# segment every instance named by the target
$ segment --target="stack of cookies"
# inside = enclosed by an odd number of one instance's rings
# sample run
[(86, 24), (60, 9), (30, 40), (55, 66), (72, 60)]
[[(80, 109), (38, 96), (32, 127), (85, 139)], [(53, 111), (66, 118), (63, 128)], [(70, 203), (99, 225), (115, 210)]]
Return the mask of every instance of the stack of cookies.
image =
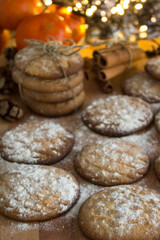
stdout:
[[(41, 42), (41, 44), (30, 44), (26, 47), (18, 52), (15, 57), (15, 66), (13, 72), (13, 79), (19, 86), (20, 91), (23, 98), (28, 107), (35, 112), (42, 115), (47, 116), (59, 116), (68, 114), (78, 109), (82, 104), (84, 100), (85, 94), (84, 95), (83, 79), (84, 77), (82, 68), (83, 66), (83, 59), (80, 54), (76, 51), (72, 54), (66, 54), (67, 49), (63, 55), (63, 51), (57, 50), (53, 53), (48, 52), (43, 50), (46, 43)], [(50, 40), (49, 45), (54, 52), (55, 49), (55, 42)], [(58, 42), (56, 42), (59, 46), (65, 50), (69, 46), (63, 45)]]

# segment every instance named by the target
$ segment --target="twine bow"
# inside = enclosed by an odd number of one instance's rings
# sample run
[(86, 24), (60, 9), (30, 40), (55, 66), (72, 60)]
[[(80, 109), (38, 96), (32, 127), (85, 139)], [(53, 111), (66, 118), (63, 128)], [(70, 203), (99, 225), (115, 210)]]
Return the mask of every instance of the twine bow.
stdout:
[[(64, 80), (65, 78), (68, 85), (68, 86), (72, 92), (74, 100), (75, 110), (77, 110), (76, 96), (72, 87), (70, 84), (68, 77), (65, 70), (60, 62), (58, 57), (62, 56), (70, 56), (77, 53), (78, 52), (82, 49), (87, 47), (88, 46), (76, 45), (75, 45), (74, 41), (69, 39), (65, 39), (64, 41), (70, 43), (70, 45), (63, 45), (58, 41), (56, 41), (54, 37), (50, 36), (47, 36), (47, 42), (44, 42), (40, 40), (32, 39), (26, 39), (25, 42), (27, 42), (29, 45), (30, 46), (40, 50), (43, 52), (39, 55), (31, 59), (25, 64), (23, 69), (22, 72), (24, 73), (27, 67), (34, 61), (46, 55), (48, 55), (52, 57), (58, 66), (61, 70), (64, 77)], [(21, 85), (21, 80), (19, 83), (19, 89), (21, 97), (23, 98), (23, 95)], [(51, 42), (50, 40), (51, 38)]]
[(128, 65), (125, 71), (130, 68), (130, 66), (133, 60), (132, 55), (132, 53), (130, 49), (134, 49), (138, 47), (138, 42), (129, 42), (125, 40), (112, 40), (106, 43), (106, 48), (110, 48), (110, 47), (119, 45), (123, 48), (126, 49), (129, 55), (129, 60)]

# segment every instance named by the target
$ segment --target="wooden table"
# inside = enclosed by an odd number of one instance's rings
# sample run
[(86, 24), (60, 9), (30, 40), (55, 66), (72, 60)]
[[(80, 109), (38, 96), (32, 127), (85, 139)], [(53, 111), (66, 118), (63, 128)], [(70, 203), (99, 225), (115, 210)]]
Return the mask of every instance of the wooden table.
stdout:
[[(85, 181), (75, 172), (73, 162), (75, 154), (85, 145), (94, 142), (103, 142), (110, 138), (94, 133), (85, 126), (84, 125), (81, 119), (81, 111), (90, 103), (95, 99), (106, 96), (107, 95), (101, 92), (95, 82), (91, 81), (85, 81), (86, 98), (83, 107), (78, 112), (65, 117), (57, 118), (51, 118), (52, 121), (58, 122), (72, 131), (75, 136), (75, 143), (73, 149), (65, 159), (55, 165), (73, 173), (80, 184), (81, 193), (80, 198), (74, 207), (65, 214), (58, 218), (43, 222), (29, 223), (25, 223), (14, 221), (1, 215), (0, 216), (0, 240), (88, 240), (81, 232), (78, 226), (77, 218), (78, 210), (81, 205), (91, 194), (104, 188), (89, 183)], [(160, 153), (160, 135), (156, 131), (154, 127), (148, 129), (134, 135), (127, 137), (123, 137), (124, 140), (130, 140), (138, 144), (143, 146), (145, 150), (149, 153), (151, 161), (151, 166), (146, 176), (135, 184), (148, 186), (150, 188), (156, 189), (158, 192), (160, 189), (160, 185), (153, 170), (153, 161)], [(142, 69), (142, 68), (146, 61), (143, 61), (137, 66), (133, 68), (124, 75), (113, 80), (114, 89), (115, 93), (120, 93), (121, 81), (126, 77)], [(0, 162), (0, 174), (8, 170), (17, 166), (17, 164), (7, 162), (1, 159)], [(0, 119), (0, 134), (3, 134), (7, 130), (18, 124), (18, 122), (14, 123), (9, 123)], [(19, 122), (22, 122), (29, 119), (31, 115), (39, 119), (44, 119), (44, 117), (39, 116), (30, 111), (26, 106), (24, 106), (25, 114), (24, 118)]]

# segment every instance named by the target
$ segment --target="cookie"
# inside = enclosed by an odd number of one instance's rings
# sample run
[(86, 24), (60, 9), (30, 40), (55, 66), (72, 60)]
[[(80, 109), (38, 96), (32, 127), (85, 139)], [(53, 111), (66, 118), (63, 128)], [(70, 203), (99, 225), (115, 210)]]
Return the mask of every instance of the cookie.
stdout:
[(150, 103), (159, 103), (160, 101), (160, 82), (152, 78), (151, 76), (144, 72), (141, 72), (137, 74), (125, 80), (125, 81), (123, 84), (123, 90), (125, 94), (132, 96), (139, 97), (145, 100)]
[(73, 88), (82, 82), (84, 78), (84, 75), (82, 70), (80, 70), (76, 73), (68, 77), (69, 83), (69, 85), (65, 78), (57, 79), (55, 80), (51, 79), (47, 79), (30, 76), (30, 75), (23, 73), (17, 69), (15, 68), (12, 73), (12, 77), (14, 82), (18, 84), (21, 83), (21, 86), (26, 88), (30, 90), (41, 92), (46, 92), (50, 93), (55, 92), (59, 92), (63, 91), (70, 90), (70, 87), (74, 87)]
[(160, 57), (156, 57), (158, 58), (154, 58), (148, 61), (145, 67), (145, 69), (147, 72), (148, 73), (154, 78), (158, 80), (160, 80)]
[(14, 162), (30, 164), (52, 164), (64, 158), (71, 149), (73, 145), (73, 135), (62, 127), (62, 126), (58, 124), (48, 120), (42, 121), (30, 121), (20, 124), (16, 127), (8, 131), (1, 137), (0, 144), (0, 153), (2, 158), (9, 161)]
[[(54, 59), (54, 57), (50, 55), (47, 54), (42, 56), (43, 52), (43, 48), (39, 48), (39, 46), (36, 47), (31, 45), (28, 45), (28, 46), (18, 51), (16, 55), (15, 56), (15, 64), (16, 68), (20, 70), (22, 72), (27, 63), (31, 61), (31, 63), (27, 65), (25, 69), (25, 73), (34, 76), (48, 79), (49, 78), (55, 79), (64, 77), (62, 70)], [(57, 56), (57, 58), (59, 62), (65, 71), (67, 75), (70, 75), (76, 73), (82, 68), (83, 64), (83, 58), (78, 52), (69, 56), (61, 55)], [(30, 60), (35, 59), (32, 61)], [(40, 56), (39, 58), (37, 57)]]
[(121, 140), (111, 140), (106, 144), (95, 144), (89, 145), (84, 147), (81, 152), (78, 153), (75, 159), (75, 167), (78, 173), (85, 179), (95, 184), (107, 186), (132, 183), (142, 178), (147, 171), (149, 166), (149, 159), (148, 155), (144, 152), (142, 148), (130, 142), (125, 142)]
[(155, 116), (155, 120), (154, 123), (155, 121), (155, 126), (159, 133), (160, 131), (160, 109)]
[(82, 118), (85, 124), (91, 129), (96, 132), (104, 135), (113, 136), (121, 136), (128, 135), (143, 129), (151, 123), (153, 118), (153, 114), (151, 106), (147, 103), (139, 98), (132, 97), (120, 95), (116, 95), (114, 96), (110, 96), (105, 99), (100, 99), (95, 101), (84, 110), (82, 114)]
[(42, 102), (50, 102), (54, 103), (68, 101), (66, 100), (73, 99), (75, 95), (76, 96), (80, 94), (84, 87), (82, 81), (81, 83), (74, 87), (74, 88), (64, 91), (58, 92), (54, 92), (50, 93), (40, 92), (29, 90), (27, 88), (23, 88), (22, 86), (22, 91), (24, 94), (25, 95), (34, 100)]
[(157, 176), (160, 181), (160, 156), (155, 160), (154, 164), (154, 168)]
[(49, 103), (39, 102), (32, 99), (27, 96), (24, 95), (24, 100), (30, 109), (36, 113), (46, 116), (61, 116), (66, 115), (73, 112), (81, 106), (84, 100), (85, 96), (85, 94), (83, 90), (75, 99), (71, 99), (67, 101), (58, 103)]
[(83, 233), (93, 240), (144, 240), (148, 239), (153, 240), (160, 240), (160, 194), (150, 189), (145, 188), (138, 186), (130, 185), (132, 186), (124, 186), (112, 187), (105, 190), (97, 193), (93, 195), (84, 203), (80, 209), (79, 214), (79, 224), (81, 229)]
[(77, 182), (75, 178), (69, 173), (59, 168), (54, 167), (40, 166), (35, 166), (23, 165), (18, 168), (0, 176), (1, 189), (0, 187), (0, 212), (6, 216), (12, 218), (16, 220), (25, 221), (39, 221), (46, 220), (57, 217), (68, 210), (76, 201), (78, 197), (79, 193), (79, 187)]

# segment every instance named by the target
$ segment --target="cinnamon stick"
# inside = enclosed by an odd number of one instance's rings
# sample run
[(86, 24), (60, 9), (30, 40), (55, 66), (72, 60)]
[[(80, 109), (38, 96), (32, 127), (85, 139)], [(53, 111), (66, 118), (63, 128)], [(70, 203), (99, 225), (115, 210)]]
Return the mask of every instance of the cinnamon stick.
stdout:
[(120, 65), (112, 68), (104, 69), (100, 69), (98, 72), (98, 76), (99, 80), (103, 81), (104, 82), (105, 82), (113, 78), (122, 73), (127, 69), (128, 65), (126, 64), (124, 65)]
[[(119, 50), (124, 49), (124, 47), (122, 44), (117, 44), (111, 47), (107, 47), (95, 50), (93, 53), (94, 61), (98, 62), (97, 61), (97, 58), (100, 57), (100, 56), (110, 52)], [(127, 44), (124, 46), (127, 47), (129, 48), (130, 46), (131, 45)]]
[(106, 82), (98, 81), (97, 82), (99, 86), (101, 91), (105, 93), (109, 93), (113, 92), (113, 86), (111, 82), (109, 81)]
[[(129, 55), (129, 53), (128, 50), (123, 48), (123, 49), (106, 53), (107, 54), (102, 53), (100, 58), (97, 64), (100, 68), (109, 68), (114, 67), (118, 65), (129, 63), (130, 61), (134, 61), (145, 57), (145, 53), (142, 49), (138, 48), (132, 49), (131, 48), (129, 49), (130, 53)], [(130, 55), (131, 54), (132, 58)]]

